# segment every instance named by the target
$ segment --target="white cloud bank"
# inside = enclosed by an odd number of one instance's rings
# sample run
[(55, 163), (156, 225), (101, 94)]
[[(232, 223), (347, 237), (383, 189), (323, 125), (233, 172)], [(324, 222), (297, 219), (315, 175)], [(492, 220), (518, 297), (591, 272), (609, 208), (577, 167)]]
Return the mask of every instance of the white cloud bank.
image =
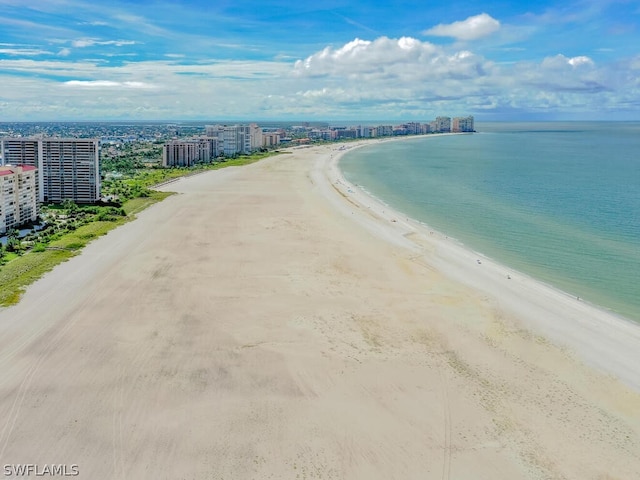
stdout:
[(329, 111), (378, 111), (378, 118), (383, 118), (385, 112), (421, 113), (428, 118), (431, 112), (469, 113), (488, 112), (592, 112), (596, 115), (618, 109), (631, 112), (638, 104), (640, 82), (634, 74), (634, 60), (619, 61), (615, 64), (599, 65), (590, 57), (583, 55), (569, 57), (559, 54), (538, 60), (500, 64), (467, 49), (438, 45), (408, 37), (397, 39), (381, 37), (372, 41), (356, 39), (339, 47), (327, 47), (294, 64), (294, 75), (304, 87), (296, 90), (298, 108), (319, 108)]
[(531, 112), (637, 112), (640, 107), (640, 57), (600, 65), (587, 55), (567, 56), (560, 54), (532, 61), (499, 64), (469, 48), (436, 44), (409, 37), (396, 38), (380, 37), (370, 40), (357, 38), (340, 46), (329, 46), (295, 62), (285, 59), (266, 61), (238, 61), (217, 59), (188, 63), (180, 55), (160, 61), (133, 61), (109, 66), (98, 60), (77, 61), (22, 59), (0, 59), (0, 83), (13, 94), (0, 105), (0, 115), (16, 120), (33, 118), (98, 119), (129, 118), (133, 119), (266, 118), (381, 119), (405, 118), (428, 119), (443, 113), (450, 115), (521, 112), (525, 116)]
[(470, 17), (462, 21), (457, 21), (450, 24), (440, 24), (423, 32), (426, 35), (450, 37), (465, 41), (478, 39), (492, 34), (496, 32), (500, 29), (500, 22), (485, 13)]
[(491, 68), (490, 63), (468, 51), (448, 52), (441, 47), (409, 37), (394, 39), (381, 37), (373, 41), (356, 39), (337, 49), (328, 47), (317, 53), (295, 63), (294, 70), (299, 76), (317, 77), (330, 76), (366, 80), (414, 79), (437, 78), (443, 79), (476, 77), (483, 74), (487, 68)]

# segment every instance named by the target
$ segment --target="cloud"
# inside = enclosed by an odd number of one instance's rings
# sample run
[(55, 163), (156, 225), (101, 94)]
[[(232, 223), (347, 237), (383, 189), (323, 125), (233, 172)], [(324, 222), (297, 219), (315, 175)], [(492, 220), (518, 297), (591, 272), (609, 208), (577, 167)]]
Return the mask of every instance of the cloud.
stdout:
[(106, 22), (102, 21), (91, 21), (89, 22), (80, 22), (79, 25), (100, 26), (108, 26), (110, 25)]
[(491, 65), (482, 58), (466, 50), (449, 52), (441, 47), (409, 37), (394, 39), (381, 37), (373, 41), (356, 39), (337, 49), (329, 47), (295, 63), (294, 70), (297, 75), (312, 77), (345, 77), (361, 81), (384, 80), (390, 83), (391, 79), (410, 81), (445, 79), (473, 78), (484, 75), (486, 70)]
[(485, 13), (467, 18), (466, 20), (454, 22), (450, 24), (440, 24), (423, 32), (426, 35), (452, 37), (461, 40), (475, 40), (492, 34), (500, 29), (500, 22)]
[(554, 71), (565, 71), (570, 68), (575, 69), (582, 68), (582, 69), (594, 67), (595, 65), (592, 59), (586, 56), (578, 56), (569, 58), (561, 54), (555, 55), (557, 56), (544, 58), (540, 66), (547, 71), (553, 70)]
[(51, 55), (52, 52), (44, 50), (33, 48), (0, 48), (0, 55), (23, 56), (28, 56)]
[(478, 112), (525, 111), (543, 112), (548, 111), (613, 111), (617, 108), (629, 111), (640, 94), (640, 81), (637, 72), (640, 67), (640, 56), (599, 66), (589, 55), (567, 56), (560, 54), (535, 61), (494, 62), (475, 52), (452, 45), (436, 45), (411, 38), (393, 39), (381, 37), (374, 40), (357, 39), (337, 47), (327, 47), (293, 64), (294, 101), (290, 106), (286, 98), (278, 99), (279, 104), (295, 112), (319, 115), (325, 112), (351, 119), (360, 112), (367, 112), (369, 118), (382, 117), (395, 118), (403, 114), (428, 118), (439, 111), (448, 111), (457, 114)]
[(75, 40), (72, 42), (72, 46), (78, 48), (84, 48), (96, 45), (114, 45), (119, 47), (126, 45), (133, 45), (138, 42), (127, 40), (118, 40), (100, 41), (96, 39), (88, 38), (83, 38), (81, 39)]
[(71, 80), (63, 83), (64, 86), (69, 87), (73, 87), (93, 89), (154, 89), (158, 87), (152, 84), (136, 81), (126, 81), (122, 82), (106, 80), (83, 81), (79, 80)]
[(584, 65), (589, 66), (594, 66), (594, 62), (589, 57), (585, 56), (577, 56), (579, 57), (568, 58), (567, 63), (573, 67), (579, 67)]
[[(211, 116), (241, 118), (297, 117), (336, 119), (343, 118), (408, 118), (429, 119), (443, 112), (452, 115), (517, 111), (589, 111), (605, 112), (620, 108), (631, 112), (640, 97), (640, 56), (605, 64), (583, 55), (557, 55), (530, 61), (495, 62), (473, 50), (470, 45), (439, 45), (409, 37), (395, 38), (380, 37), (372, 39), (357, 38), (340, 45), (323, 48), (294, 62), (287, 58), (272, 60), (226, 60), (218, 58), (190, 60), (177, 53), (165, 53), (165, 59), (113, 62), (86, 59), (70, 62), (61, 55), (53, 59), (0, 57), (0, 82), (12, 95), (0, 109), (0, 115), (17, 118), (49, 118), (106, 119), (127, 116), (140, 119), (167, 118), (197, 119)], [(48, 92), (45, 103), (41, 96), (42, 91)], [(0, 48), (18, 48), (15, 43)]]
[(60, 56), (66, 56), (70, 55), (71, 51), (69, 48), (61, 48), (57, 55)]
[(551, 92), (572, 92), (590, 94), (614, 90), (617, 82), (613, 69), (598, 69), (592, 59), (586, 56), (567, 57), (558, 53), (558, 55), (544, 59), (538, 64), (532, 64), (528, 62), (521, 62), (514, 70), (514, 75), (522, 84), (535, 87), (538, 91)]
[(408, 37), (403, 37), (399, 39), (392, 39), (385, 37), (380, 37), (373, 41), (362, 40), (357, 38), (337, 49), (328, 47), (302, 60), (296, 61), (294, 68), (297, 74), (314, 76), (331, 75), (376, 73), (383, 73), (398, 64), (418, 62), (422, 61), (426, 62), (438, 56), (438, 49), (435, 45)]

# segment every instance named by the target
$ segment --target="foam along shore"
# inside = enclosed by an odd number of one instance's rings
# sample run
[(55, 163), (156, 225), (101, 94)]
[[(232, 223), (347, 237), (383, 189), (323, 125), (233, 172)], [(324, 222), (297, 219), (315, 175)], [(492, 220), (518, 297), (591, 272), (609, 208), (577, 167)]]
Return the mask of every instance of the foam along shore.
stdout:
[[(601, 348), (600, 335), (590, 336), (587, 320), (568, 326), (576, 315), (598, 324), (601, 314), (512, 272), (510, 280), (487, 260), (478, 265), (472, 253), (377, 203), (343, 180), (336, 165), (340, 146), (297, 148), (251, 165), (203, 173), (162, 187), (178, 193), (140, 213), (137, 219), (92, 242), (83, 251), (30, 286), (19, 305), (0, 310), (0, 456), (5, 464), (77, 464), (80, 478), (326, 478), (373, 479), (416, 478), (567, 479), (640, 478), (640, 397), (632, 373), (618, 372), (613, 353), (605, 352), (598, 368), (592, 368), (589, 355), (544, 333), (548, 315)], [(633, 329), (626, 331), (612, 318), (611, 323), (630, 364), (638, 364), (638, 354), (624, 349), (638, 342)]]
[[(343, 150), (332, 156), (325, 168), (327, 177), (337, 190), (377, 220), (363, 222), (370, 231), (424, 255), (422, 259), (447, 276), (489, 296), (503, 309), (516, 316), (525, 327), (575, 352), (582, 361), (620, 379), (635, 390), (640, 391), (640, 325), (584, 301), (514, 270), (467, 248), (459, 242), (395, 210), (345, 179), (339, 168), (339, 160), (347, 152)], [(368, 143), (360, 143), (355, 147), (366, 147)], [(388, 227), (384, 233), (381, 224)]]

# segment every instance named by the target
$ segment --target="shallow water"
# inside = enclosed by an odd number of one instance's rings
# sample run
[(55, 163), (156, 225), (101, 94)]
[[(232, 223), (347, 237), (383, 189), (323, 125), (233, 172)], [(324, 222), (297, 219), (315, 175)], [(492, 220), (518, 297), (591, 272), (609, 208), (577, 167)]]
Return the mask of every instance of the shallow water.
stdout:
[(553, 122), (549, 123), (486, 123), (477, 125), (475, 134), (417, 138), (409, 141), (375, 144), (347, 153), (340, 164), (346, 178), (397, 209), (462, 242), (468, 247), (563, 290), (636, 321), (640, 321), (640, 123)]

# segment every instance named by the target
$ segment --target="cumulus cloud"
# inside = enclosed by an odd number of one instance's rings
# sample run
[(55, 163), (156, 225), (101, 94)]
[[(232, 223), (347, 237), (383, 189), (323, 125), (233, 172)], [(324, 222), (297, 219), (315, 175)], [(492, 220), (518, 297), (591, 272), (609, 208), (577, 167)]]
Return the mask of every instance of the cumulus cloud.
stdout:
[(595, 66), (593, 60), (586, 56), (578, 56), (569, 58), (561, 54), (551, 57), (547, 57), (543, 60), (541, 65), (543, 69), (560, 70), (565, 70), (569, 68), (587, 68)]
[(640, 57), (601, 66), (588, 56), (566, 56), (561, 54), (532, 61), (496, 63), (470, 50), (454, 45), (436, 45), (411, 38), (393, 39), (381, 37), (374, 40), (356, 39), (341, 46), (327, 47), (295, 63), (291, 79), (295, 102), (289, 106), (286, 98), (279, 99), (279, 106), (285, 105), (299, 113), (307, 112), (317, 115), (321, 112), (330, 112), (352, 118), (360, 111), (379, 116), (400, 114), (429, 116), (440, 111), (472, 112), (477, 111), (565, 111), (577, 110), (605, 111), (617, 105), (631, 105), (628, 99), (637, 99), (640, 94), (640, 83), (637, 72), (640, 67)]
[(531, 85), (542, 91), (556, 92), (596, 93), (611, 90), (615, 80), (612, 76), (612, 72), (606, 69), (598, 69), (593, 61), (586, 56), (567, 57), (558, 53), (558, 55), (544, 59), (537, 65), (526, 62), (522, 62), (514, 68), (514, 73), (521, 83)]
[(452, 37), (461, 40), (475, 40), (492, 34), (500, 29), (500, 22), (485, 13), (470, 17), (462, 21), (454, 22), (450, 24), (440, 24), (425, 31), (424, 35)]
[(381, 37), (373, 41), (356, 39), (337, 49), (329, 47), (295, 63), (294, 70), (299, 76), (318, 77), (345, 77), (362, 81), (402, 79), (409, 81), (423, 81), (429, 79), (473, 78), (484, 75), (490, 65), (483, 58), (468, 51), (460, 51), (448, 52), (441, 47), (409, 37), (394, 39)]
[(566, 61), (573, 67), (588, 66), (593, 66), (595, 65), (593, 61), (589, 57), (585, 56), (580, 56), (576, 57), (570, 58)]
[(296, 110), (344, 112), (345, 117), (360, 108), (384, 116), (383, 112), (415, 116), (419, 112), (452, 110), (446, 104), (457, 103), (470, 106), (457, 107), (456, 111), (471, 111), (471, 105), (495, 93), (499, 88), (494, 81), (500, 76), (498, 68), (494, 63), (471, 51), (440, 46), (410, 37), (396, 39), (381, 37), (374, 40), (356, 39), (338, 47), (328, 47), (302, 60), (297, 61), (294, 66), (294, 79), (300, 86), (295, 90)]

